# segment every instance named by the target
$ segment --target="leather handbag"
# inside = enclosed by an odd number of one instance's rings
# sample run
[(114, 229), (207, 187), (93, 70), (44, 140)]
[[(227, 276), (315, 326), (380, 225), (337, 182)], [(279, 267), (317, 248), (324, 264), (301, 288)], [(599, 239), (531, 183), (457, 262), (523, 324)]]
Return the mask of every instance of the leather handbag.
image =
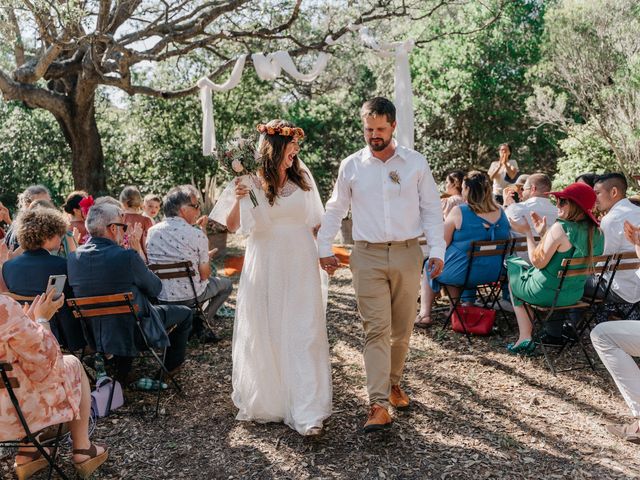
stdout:
[(114, 381), (108, 377), (102, 377), (96, 380), (96, 389), (91, 392), (91, 408), (96, 417), (103, 417), (109, 415), (110, 412), (124, 405), (124, 400), (122, 388), (118, 381)]
[[(476, 306), (458, 306), (454, 311), (451, 318), (452, 328), (455, 332), (462, 333), (466, 333), (485, 336), (491, 332), (495, 321), (496, 311), (492, 309), (488, 309)], [(464, 321), (464, 327), (462, 323)]]

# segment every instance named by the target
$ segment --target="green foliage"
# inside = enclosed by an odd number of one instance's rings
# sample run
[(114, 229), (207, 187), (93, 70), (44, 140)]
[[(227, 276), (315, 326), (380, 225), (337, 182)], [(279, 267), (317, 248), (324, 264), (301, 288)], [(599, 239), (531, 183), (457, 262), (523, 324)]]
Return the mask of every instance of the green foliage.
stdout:
[(44, 184), (50, 189), (54, 200), (59, 201), (71, 190), (72, 182), (70, 167), (71, 153), (61, 133), (60, 127), (50, 113), (42, 110), (29, 109), (17, 102), (0, 102), (0, 172), (0, 184), (3, 188), (0, 192), (0, 200), (11, 209), (15, 207), (18, 193), (31, 184)]
[(581, 174), (590, 172), (600, 174), (617, 170), (616, 158), (608, 144), (596, 133), (590, 125), (578, 125), (571, 128), (568, 137), (560, 142), (560, 148), (565, 155), (558, 160), (557, 167), (557, 172), (553, 180), (553, 189), (560, 189), (575, 181), (575, 178)]
[[(526, 113), (525, 102), (532, 92), (532, 86), (527, 74), (530, 68), (539, 61), (544, 29), (545, 4), (536, 0), (515, 0), (507, 2), (499, 19), (490, 26), (474, 35), (466, 36), (446, 36), (415, 50), (412, 57), (413, 81), (415, 89), (417, 148), (427, 156), (437, 178), (441, 178), (445, 171), (455, 168), (486, 168), (497, 155), (497, 146), (504, 142), (513, 144), (513, 157), (517, 159), (523, 171), (552, 170), (556, 135), (553, 128), (531, 128), (531, 122)], [(464, 14), (451, 18), (450, 22), (458, 24), (456, 30), (467, 30), (483, 21), (488, 14), (474, 1), (464, 8)], [(453, 25), (445, 25), (445, 29), (453, 30)]]
[(287, 113), (292, 122), (305, 130), (306, 136), (299, 156), (309, 167), (313, 173), (322, 197), (327, 200), (330, 195), (341, 160), (363, 147), (362, 130), (362, 122), (358, 114), (363, 102), (369, 98), (375, 89), (375, 79), (371, 70), (363, 66), (355, 68), (355, 80), (350, 89), (339, 90), (333, 93), (299, 101), (291, 105)]

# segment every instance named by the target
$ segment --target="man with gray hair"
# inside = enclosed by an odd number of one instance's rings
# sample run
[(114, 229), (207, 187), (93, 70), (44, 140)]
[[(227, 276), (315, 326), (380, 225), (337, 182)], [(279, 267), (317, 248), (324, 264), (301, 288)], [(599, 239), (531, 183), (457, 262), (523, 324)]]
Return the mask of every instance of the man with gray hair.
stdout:
[[(152, 305), (150, 299), (157, 298), (162, 288), (162, 281), (150, 271), (136, 251), (120, 247), (128, 227), (123, 221), (122, 211), (114, 205), (105, 203), (100, 205), (94, 205), (89, 211), (85, 223), (91, 238), (67, 258), (69, 284), (77, 297), (87, 297), (129, 292), (133, 293), (143, 328), (151, 345), (157, 347), (169, 346), (165, 360), (166, 369), (174, 373), (185, 360), (187, 342), (192, 325), (192, 312), (188, 307), (180, 306)], [(119, 357), (119, 375), (128, 373), (132, 360), (143, 346), (136, 342), (137, 333), (133, 322), (123, 322), (121, 317), (93, 317), (89, 322), (89, 343), (97, 352), (109, 353)], [(165, 333), (175, 326), (170, 334)]]
[[(204, 231), (196, 225), (206, 225), (200, 216), (201, 208), (198, 191), (191, 185), (183, 185), (171, 189), (163, 199), (163, 210), (166, 218), (148, 230), (146, 247), (149, 264), (166, 264), (190, 261), (198, 273), (193, 279), (193, 287), (189, 278), (163, 279), (163, 286), (158, 298), (162, 303), (194, 306), (196, 297), (201, 306), (206, 303), (205, 311), (209, 326), (213, 323), (214, 316), (233, 290), (231, 280), (212, 275), (211, 259), (217, 250), (209, 250), (208, 239)], [(199, 335), (203, 330), (202, 319), (195, 318), (194, 323), (194, 334)], [(218, 340), (212, 332), (207, 332), (203, 337), (204, 342)], [(209, 220), (204, 216), (204, 221)]]

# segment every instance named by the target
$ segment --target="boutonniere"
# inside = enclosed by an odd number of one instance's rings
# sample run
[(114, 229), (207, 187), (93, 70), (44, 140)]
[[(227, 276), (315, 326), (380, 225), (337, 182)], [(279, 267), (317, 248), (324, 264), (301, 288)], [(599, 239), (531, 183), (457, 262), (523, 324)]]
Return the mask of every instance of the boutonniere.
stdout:
[(392, 182), (397, 184), (400, 185), (400, 177), (397, 171), (398, 170), (394, 170), (389, 173), (389, 177)]

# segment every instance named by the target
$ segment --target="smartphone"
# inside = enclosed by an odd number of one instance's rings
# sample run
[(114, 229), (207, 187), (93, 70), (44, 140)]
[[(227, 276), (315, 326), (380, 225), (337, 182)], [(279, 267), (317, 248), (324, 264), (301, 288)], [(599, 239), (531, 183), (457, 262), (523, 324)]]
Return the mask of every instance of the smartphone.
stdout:
[(66, 275), (50, 275), (48, 281), (46, 292), (48, 294), (51, 290), (55, 290), (54, 299), (58, 299), (62, 295), (66, 281), (67, 277)]
[(514, 192), (513, 197), (514, 201), (517, 203), (519, 202), (519, 196), (518, 192)]

